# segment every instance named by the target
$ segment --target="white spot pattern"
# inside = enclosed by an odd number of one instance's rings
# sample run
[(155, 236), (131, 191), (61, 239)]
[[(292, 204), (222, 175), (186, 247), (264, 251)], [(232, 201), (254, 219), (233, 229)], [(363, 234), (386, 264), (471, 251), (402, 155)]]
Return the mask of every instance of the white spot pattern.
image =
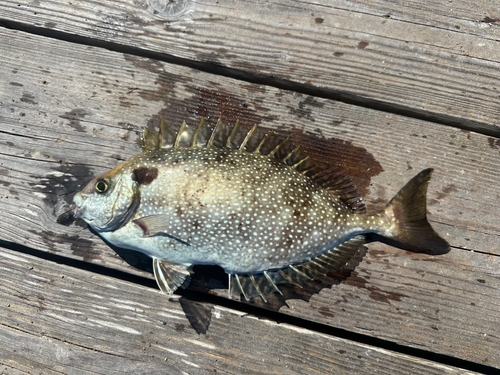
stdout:
[[(170, 236), (159, 235), (148, 238), (135, 237), (129, 247), (174, 263), (193, 264), (218, 264), (228, 272), (256, 272), (264, 270), (282, 268), (290, 264), (301, 262), (325, 252), (354, 233), (374, 231), (385, 225), (382, 219), (369, 219), (366, 215), (356, 214), (334, 196), (320, 187), (309, 178), (271, 157), (232, 149), (204, 148), (149, 151), (130, 159), (120, 173), (129, 177), (137, 167), (158, 168), (159, 174), (151, 183), (140, 185), (140, 205), (133, 219), (160, 214), (164, 223), (162, 232)], [(130, 192), (116, 197), (115, 212), (125, 212), (131, 200)], [(114, 237), (130, 238), (136, 228), (130, 223), (118, 230)], [(192, 245), (187, 246), (171, 237), (175, 237)]]

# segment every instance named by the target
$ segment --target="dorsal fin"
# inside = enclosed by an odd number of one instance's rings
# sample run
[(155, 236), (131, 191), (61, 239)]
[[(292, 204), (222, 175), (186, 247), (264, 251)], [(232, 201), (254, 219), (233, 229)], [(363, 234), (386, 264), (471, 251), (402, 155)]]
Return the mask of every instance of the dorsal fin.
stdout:
[(205, 119), (202, 117), (192, 137), (190, 146), (191, 148), (195, 148), (198, 147), (198, 138), (200, 135), (202, 129), (205, 122)]
[(318, 185), (327, 190), (339, 199), (353, 210), (359, 213), (364, 213), (366, 210), (363, 200), (360, 196), (358, 190), (350, 177), (346, 175), (340, 170), (334, 167), (332, 167), (320, 171), (312, 176), (311, 177)]
[(272, 156), (276, 155), (278, 159), (279, 157), (280, 159), (280, 155), (279, 153), (280, 149), (283, 150), (283, 149), (288, 141), (289, 141), (289, 138), (287, 137), (278, 144), (278, 145), (267, 155)]
[(298, 169), (300, 165), (301, 166), (304, 163), (308, 161), (310, 157), (308, 156), (307, 156), (303, 158), (298, 160), (296, 163), (291, 166), (294, 169)]
[(281, 161), (286, 164), (289, 165), (294, 165), (297, 161), (296, 159), (299, 154), (300, 156), (300, 148), (301, 146), (299, 145), (285, 156)]
[(160, 141), (159, 143), (159, 147), (163, 149), (167, 149), (172, 148), (176, 139), (177, 134), (172, 128), (167, 125), (163, 118), (161, 118), (160, 121), (160, 130), (159, 137)]
[(168, 149), (173, 147), (178, 136), (178, 132), (174, 131), (172, 128), (167, 125), (163, 118), (160, 118), (160, 132), (151, 131), (145, 128), (141, 137), (140, 142), (143, 152), (153, 151), (160, 149)]
[(184, 120), (178, 132), (174, 143), (173, 148), (176, 149), (180, 147), (181, 141), (186, 140), (188, 136), (188, 132), (186, 131), (186, 127), (187, 125), (185, 121)]
[(157, 132), (151, 131), (146, 128), (145, 128), (141, 137), (140, 140), (141, 147), (143, 152), (146, 152), (159, 149), (159, 133)]
[(269, 155), (281, 142), (281, 141), (274, 131), (270, 131), (261, 141), (257, 147), (254, 151), (254, 153), (259, 153), (265, 155)]
[(254, 274), (229, 274), (229, 298), (236, 294), (242, 294), (247, 301), (254, 297), (259, 296), (266, 302), (269, 295), (275, 292), (282, 294), (277, 285), (280, 284), (293, 284), (300, 287), (309, 280), (313, 279), (319, 275), (326, 275), (330, 272), (338, 271), (346, 267), (351, 259), (355, 258), (358, 253), (364, 250), (365, 235), (358, 235), (331, 250), (326, 252), (319, 256), (303, 263), (289, 266), (279, 270), (269, 270), (262, 273)]
[(248, 145), (246, 144), (250, 145), (249, 141), (256, 131), (257, 131), (258, 127), (256, 123), (252, 128), (247, 134), (245, 138), (241, 144), (239, 148), (241, 150), (246, 149), (244, 148)]
[(232, 146), (235, 143), (232, 143), (234, 140), (238, 132), (240, 125), (240, 121), (238, 120), (237, 119), (236, 123), (232, 129), (232, 130), (229, 136), (226, 141), (225, 146), (227, 148), (236, 148)]
[(216, 124), (213, 130), (208, 142), (207, 147), (211, 147), (214, 146), (214, 142), (216, 134), (219, 129), (219, 128), (223, 126), (221, 119), (219, 119)]
[(227, 141), (227, 139), (232, 129), (224, 124), (221, 119), (219, 119), (216, 124), (215, 128), (213, 130), (207, 146), (207, 147), (224, 148)]

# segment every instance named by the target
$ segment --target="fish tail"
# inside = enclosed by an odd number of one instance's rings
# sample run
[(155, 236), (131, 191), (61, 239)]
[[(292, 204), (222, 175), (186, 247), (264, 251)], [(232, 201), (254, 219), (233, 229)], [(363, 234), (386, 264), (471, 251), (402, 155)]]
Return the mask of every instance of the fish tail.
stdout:
[(392, 199), (386, 206), (383, 212), (384, 217), (390, 224), (390, 230), (385, 233), (386, 236), (404, 244), (409, 249), (414, 251), (432, 254), (442, 254), (450, 250), (450, 246), (448, 242), (439, 236), (431, 226), (427, 220), (426, 213), (426, 193), (433, 169), (431, 168), (422, 171), (410, 180)]

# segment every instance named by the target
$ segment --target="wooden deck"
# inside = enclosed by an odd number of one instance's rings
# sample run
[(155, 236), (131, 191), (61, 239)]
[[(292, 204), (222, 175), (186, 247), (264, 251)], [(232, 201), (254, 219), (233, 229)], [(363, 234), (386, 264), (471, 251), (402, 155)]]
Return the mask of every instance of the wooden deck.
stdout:
[[(496, 1), (302, 1), (161, 1), (157, 0), (21, 1), (3, 0), (0, 9), (0, 374), (100, 373), (245, 374), (435, 374), (494, 373), (500, 369), (500, 15)], [(453, 246), (448, 254), (434, 257), (409, 252), (378, 242), (368, 243), (369, 251), (355, 271), (329, 283), (286, 290), (287, 303), (275, 297), (265, 306), (227, 300), (223, 271), (213, 267), (199, 267), (190, 288), (169, 299), (156, 289), (148, 259), (132, 252), (111, 248), (68, 212), (73, 195), (94, 176), (139, 152), (138, 135), (144, 126), (157, 127), (161, 116), (177, 127), (184, 120), (194, 125), (202, 115), (213, 123), (219, 118), (289, 133), (317, 158), (341, 165), (353, 176), (371, 211), (381, 208), (409, 178), (425, 167), (436, 168), (428, 193), (429, 221)]]

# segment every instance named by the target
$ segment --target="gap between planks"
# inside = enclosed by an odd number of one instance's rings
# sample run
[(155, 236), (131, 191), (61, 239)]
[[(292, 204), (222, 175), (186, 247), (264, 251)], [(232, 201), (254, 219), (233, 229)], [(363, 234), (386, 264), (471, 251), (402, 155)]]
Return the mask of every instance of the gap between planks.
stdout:
[(277, 77), (201, 62), (163, 53), (156, 52), (136, 47), (50, 29), (31, 25), (6, 19), (0, 19), (0, 26), (10, 29), (72, 43), (102, 48), (112, 51), (160, 61), (230, 78), (254, 84), (268, 86), (283, 90), (292, 91), (307, 95), (325, 99), (329, 99), (374, 110), (432, 122), (456, 128), (496, 137), (500, 137), (500, 128), (482, 122), (429, 111), (382, 101), (338, 90), (322, 88)]
[[(314, 341), (321, 340), (322, 335), (331, 339), (346, 341), (366, 350), (378, 352), (380, 356), (402, 356), (402, 358), (413, 357), (424, 363), (431, 363), (433, 367), (440, 368), (447, 372), (467, 370), (475, 373), (488, 374), (497, 370), (492, 367), (450, 356), (438, 354), (424, 350), (409, 347), (389, 341), (329, 326), (269, 310), (253, 305), (223, 298), (215, 295), (188, 290), (178, 290), (175, 295), (168, 297), (161, 295), (158, 299), (164, 298), (170, 304), (175, 303), (175, 310), (180, 308), (177, 302), (182, 298), (205, 304), (213, 305), (224, 314), (228, 314), (256, 321), (258, 325), (264, 324), (269, 326), (272, 331), (277, 325), (301, 335), (319, 335)], [(154, 281), (104, 267), (44, 252), (4, 241), (0, 241), (0, 265), (4, 262), (11, 262), (18, 265), (27, 265), (26, 272), (35, 274), (44, 269), (50, 269), (50, 275), (59, 275), (59, 273), (76, 274), (81, 276), (73, 276), (79, 280), (86, 280), (102, 289), (102, 285), (110, 286), (124, 282), (134, 284), (140, 288), (147, 287), (146, 296), (150, 293), (151, 289), (157, 290)], [(110, 323), (105, 327), (118, 329), (123, 333), (136, 335), (141, 332), (136, 329), (127, 327), (119, 328), (120, 323)], [(42, 298), (42, 302), (37, 302), (40, 306), (40, 313), (46, 309), (50, 309), (50, 295), (46, 298), (37, 296), (36, 292), (32, 291), (33, 299)], [(90, 346), (77, 345), (81, 348), (99, 352), (106, 355), (112, 354)], [(75, 344), (63, 338), (51, 337), (48, 332), (41, 335), (64, 343)], [(33, 275), (34, 280), (39, 280), (43, 285), (47, 283), (46, 275), (42, 277)], [(90, 281), (86, 271), (96, 274)], [(209, 348), (216, 348), (210, 344), (199, 344)], [(0, 324), (0, 331), (9, 325)], [(126, 357), (117, 354), (113, 354), (122, 359)], [(30, 300), (32, 297), (23, 297), (23, 300)], [(130, 304), (137, 302), (134, 296)], [(120, 289), (113, 286), (109, 290)], [(182, 318), (182, 310), (177, 312)], [(145, 309), (147, 305), (138, 304)], [(111, 278), (111, 281), (106, 281), (106, 277)], [(139, 292), (142, 297), (145, 292)], [(215, 313), (216, 318), (221, 314)], [(13, 278), (23, 277), (19, 275)], [(60, 289), (68, 292), (68, 289)], [(150, 296), (147, 300), (152, 301)], [(156, 292), (155, 297), (160, 294)], [(28, 333), (29, 329), (23, 332)], [(61, 306), (58, 310), (65, 307)]]
[[(69, 129), (66, 123), (68, 121), (63, 121), (63, 125), (52, 128), (53, 125), (57, 123), (55, 119), (53, 123), (38, 117), (30, 117), (30, 120), (27, 120), (28, 116), (21, 122), (27, 124), (33, 123), (37, 124), (41, 126), (41, 129), (34, 126), (30, 126), (30, 131), (34, 133), (40, 133), (45, 137), (44, 131), (48, 129), (52, 129), (57, 130), (57, 136), (63, 136), (63, 138), (70, 141), (64, 145), (66, 146), (71, 146), (71, 139), (68, 139), (68, 137), (71, 133), (71, 129)], [(108, 117), (105, 121), (101, 119), (104, 117), (97, 117), (98, 115), (102, 116), (98, 110), (96, 117), (89, 116), (85, 119), (89, 121), (81, 121), (81, 126), (85, 126), (89, 125), (88, 129), (90, 130), (93, 126), (101, 123), (98, 121), (102, 121), (102, 123), (115, 123), (115, 115), (119, 113), (116, 107), (113, 111), (113, 116), (111, 121)], [(436, 138), (436, 135), (439, 135), (438, 129), (433, 129), (425, 124), (412, 124), (408, 124), (413, 126), (416, 132), (421, 132), (421, 136), (425, 135), (426, 139), (429, 134), (429, 141)], [(480, 136), (476, 134), (470, 134), (471, 138), (470, 142), (473, 147), (475, 142), (480, 142), (474, 147), (474, 150), (478, 149), (482, 149), (481, 146), (476, 146), (484, 144), (484, 155), (489, 154), (485, 151), (492, 151), (487, 145), (488, 144), (484, 136)], [(29, 77), (23, 77), (26, 81), (22, 81), (24, 84), (25, 90), (29, 90), (34, 89), (33, 85), (28, 78), (33, 75), (30, 74), (34, 71), (31, 69), (26, 69), (25, 71)], [(327, 113), (333, 112), (333, 109), (328, 109), (331, 103), (323, 103), (322, 101), (318, 101), (317, 105), (322, 105), (323, 107), (318, 111), (323, 115)], [(14, 115), (6, 116), (5, 122), (6, 128), (10, 128), (11, 122), (12, 120), (12, 125), (15, 130), (16, 126), (20, 123), (14, 118), (10, 118)], [(442, 171), (444, 173), (449, 173), (446, 175), (452, 178), (455, 173), (453, 167), (452, 169), (453, 164), (445, 164), (447, 168), (443, 168)], [(465, 142), (468, 146), (467, 140), (468, 134), (458, 131), (457, 132), (453, 132), (452, 136), (456, 136), (456, 138), (463, 138), (460, 142)], [(52, 89), (55, 92), (59, 92), (65, 91), (59, 88), (64, 87), (65, 80), (61, 78), (60, 84), (56, 85), (56, 81), (52, 81), (51, 83), (57, 86), (53, 86)], [(97, 164), (101, 163), (101, 167), (103, 164), (101, 159), (105, 159), (103, 160), (109, 159), (110, 155), (112, 156), (113, 152), (108, 152), (104, 155), (102, 155), (102, 146), (99, 150), (100, 152), (99, 161)], [(51, 143), (47, 145), (54, 154), (58, 154), (57, 156), (58, 158), (61, 152), (60, 147), (54, 147), (55, 143)], [(114, 138), (111, 140), (106, 140), (102, 138), (96, 136), (93, 141), (106, 145), (105, 141), (106, 142), (111, 143), (109, 142), (117, 143)], [(384, 157), (385, 162), (383, 163), (384, 167), (387, 167), (395, 162), (391, 159), (394, 159), (394, 155), (389, 155), (388, 157)], [(316, 109), (313, 109), (312, 112), (313, 116), (312, 117), (316, 119), (317, 122), (315, 124), (318, 125), (325, 122), (322, 120), (320, 120), (321, 116), (314, 113)], [(428, 148), (430, 144), (424, 141), (420, 141), (423, 148), (421, 149), (423, 154), (428, 153)], [(396, 186), (400, 186), (401, 180), (405, 180), (400, 177), (396, 179), (398, 180), (391, 183), (393, 184), (389, 183), (389, 186), (393, 186), (391, 187), (392, 191)], [(42, 107), (42, 101), (51, 99), (45, 99), (44, 95), (35, 91), (39, 94), (33, 99), (40, 101), (40, 107)], [(28, 114), (29, 106), (26, 104), (30, 104), (28, 103), (22, 102), (19, 104), (23, 111), (23, 116), (25, 112)], [(42, 147), (43, 142), (42, 140), (29, 145), (29, 146), (37, 147), (32, 150), (33, 151), (39, 150), (39, 147)], [(397, 135), (402, 137), (398, 142), (398, 144), (405, 144), (410, 136), (406, 136), (403, 134), (401, 135), (399, 134)], [(345, 113), (341, 118), (343, 117), (352, 119), (356, 118), (355, 113)], [(369, 144), (370, 142), (363, 141), (359, 139), (355, 138), (354, 143), (363, 145), (364, 144)], [(468, 186), (462, 183), (457, 190), (461, 191), (468, 191), (467, 187)], [(50, 109), (56, 113), (63, 113), (66, 111), (63, 109), (64, 105), (59, 112), (54, 107)], [(72, 99), (80, 104), (85, 102), (85, 100), (80, 100), (80, 97), (76, 97)], [(343, 113), (341, 108), (342, 106), (338, 105), (335, 109), (335, 113)], [(478, 190), (481, 192), (481, 197), (483, 197), (485, 192), (483, 184), (488, 186), (488, 184), (481, 183), (482, 190)], [(232, 91), (238, 90), (233, 86), (234, 82), (227, 86), (223, 86), (227, 88), (232, 88), (231, 92)], [(7, 138), (4, 140), (8, 142), (13, 141), (17, 146), (17, 141), (13, 138)], [(114, 61), (110, 53), (105, 60), (109, 63), (110, 61)], [(31, 159), (27, 157), (28, 161), (32, 164), (35, 163), (35, 158)], [(382, 138), (395, 139), (390, 137), (388, 133), (381, 137)], [(438, 147), (444, 149), (446, 146), (447, 140), (443, 139), (443, 147)], [(135, 72), (135, 79), (137, 80), (140, 75), (140, 72)], [(126, 66), (120, 58), (119, 62), (121, 67)], [(23, 142), (18, 142), (26, 149), (26, 145), (24, 139)], [(92, 57), (96, 57), (96, 51), (91, 51)], [(280, 113), (276, 107), (272, 112), (278, 114)], [(89, 138), (86, 133), (84, 136), (84, 142), (87, 142), (87, 138)], [(107, 72), (107, 76), (113, 76), (114, 72)], [(360, 123), (366, 122), (361, 118), (356, 121)], [(385, 181), (379, 186), (387, 186), (387, 181)], [(377, 193), (375, 197), (380, 198), (383, 194)], [(75, 156), (74, 150), (71, 150), (71, 157)], [(300, 119), (296, 120), (296, 119), (292, 121), (300, 124)], [(447, 183), (446, 178), (442, 178), (445, 185)], [(54, 50), (52, 50), (52, 54), (51, 58), (55, 56)], [(116, 78), (123, 80), (121, 76), (117, 75)], [(93, 79), (91, 75), (89, 78), (91, 84)], [(17, 179), (13, 178), (11, 182), (15, 183)], [(441, 205), (437, 205), (434, 209), (439, 209)], [(62, 73), (57, 75), (64, 77), (64, 73)], [(151, 85), (151, 80), (147, 80), (148, 84)], [(383, 123), (383, 120), (389, 120), (382, 118), (380, 123)], [(346, 126), (342, 129), (349, 129), (349, 126)], [(198, 77), (197, 85), (201, 84), (200, 83)], [(128, 146), (131, 143), (127, 141), (126, 145)], [(454, 220), (457, 217), (450, 215)], [(83, 80), (81, 81), (87, 83), (87, 79)], [(375, 123), (379, 123), (378, 119), (376, 119)], [(86, 159), (88, 159), (88, 149), (87, 152)], [(121, 154), (125, 151), (117, 151)], [(492, 190), (490, 185), (489, 192), (493, 191)], [(53, 104), (50, 100), (48, 103), (52, 105)], [(329, 305), (331, 302), (331, 298), (328, 301)], [(17, 88), (20, 86), (13, 86), (13, 88)], [(431, 330), (429, 336), (432, 336), (432, 332)], [(256, 95), (252, 95), (252, 98), (255, 98)], [(287, 115), (285, 114), (284, 118), (288, 118)], [(210, 78), (205, 78), (205, 80), (210, 80)], [(89, 108), (95, 108), (91, 106), (91, 102)], [(390, 312), (389, 310), (385, 309), (384, 311)], [(455, 144), (457, 141), (455, 138), (454, 140)], [(479, 180), (476, 182), (483, 181), (485, 180)], [(79, 61), (75, 58), (75, 62)], [(24, 103), (24, 107), (20, 104)], [(30, 65), (30, 62), (25, 65)], [(112, 105), (112, 102), (107, 104)], [(324, 128), (325, 130), (329, 130), (325, 127)], [(34, 205), (38, 203), (40, 202), (35, 202)], [(12, 188), (15, 186), (13, 185), (10, 187)], [(42, 37), (37, 39), (43, 39)], [(57, 60), (61, 62), (61, 59)], [(35, 65), (39, 65), (36, 62)], [(125, 85), (123, 89), (126, 89)], [(437, 125), (436, 128), (440, 128)], [(417, 141), (420, 138), (416, 138)], [(382, 139), (378, 141), (384, 141)], [(440, 159), (444, 159), (442, 156)], [(487, 160), (491, 160), (488, 157)], [(433, 159), (429, 159), (428, 162)], [(466, 253), (465, 251), (460, 253)], [(476, 290), (482, 290), (477, 288)], [(369, 130), (368, 126), (366, 129)], [(78, 134), (77, 132), (72, 133)], [(416, 167), (412, 162), (413, 166)], [(84, 93), (85, 95), (85, 91), (83, 89)], [(312, 126), (314, 124), (309, 124)], [(96, 135), (100, 133), (97, 132)], [(430, 136), (432, 134), (435, 136)], [(39, 40), (36, 41), (39, 43)], [(61, 83), (63, 86), (60, 86)], [(436, 130), (436, 133), (433, 132)], [(113, 159), (111, 162), (114, 162)], [(65, 103), (66, 105), (69, 103)], [(57, 115), (55, 118), (57, 119)], [(444, 206), (440, 208), (444, 208)], [(110, 162), (109, 160), (106, 161)], [(479, 266), (474, 265), (477, 267)], [(389, 194), (389, 192), (386, 193)], [(92, 240), (95, 241), (95, 239)], [(489, 281), (486, 282), (489, 283)], [(56, 60), (58, 59), (53, 59)], [(97, 69), (100, 70), (102, 69)], [(17, 96), (12, 96), (15, 97)], [(137, 117), (138, 118), (141, 116)], [(410, 173), (412, 172), (407, 172)], [(381, 178), (382, 180), (382, 175)]]

